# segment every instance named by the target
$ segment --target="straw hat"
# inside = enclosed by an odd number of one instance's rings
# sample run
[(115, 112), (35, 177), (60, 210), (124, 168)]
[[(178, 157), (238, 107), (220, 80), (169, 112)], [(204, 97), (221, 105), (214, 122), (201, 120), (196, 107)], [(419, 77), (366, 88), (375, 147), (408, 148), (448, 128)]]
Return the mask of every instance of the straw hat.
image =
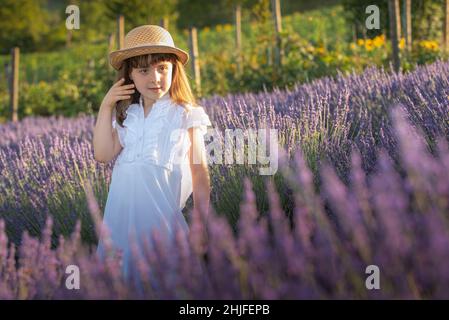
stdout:
[(124, 41), (124, 48), (120, 50), (114, 51), (109, 54), (109, 60), (112, 66), (117, 70), (121, 67), (123, 60), (131, 57), (153, 53), (171, 53), (175, 54), (184, 66), (189, 59), (189, 54), (181, 49), (175, 47), (172, 37), (166, 29), (156, 25), (143, 25), (133, 29), (126, 34)]

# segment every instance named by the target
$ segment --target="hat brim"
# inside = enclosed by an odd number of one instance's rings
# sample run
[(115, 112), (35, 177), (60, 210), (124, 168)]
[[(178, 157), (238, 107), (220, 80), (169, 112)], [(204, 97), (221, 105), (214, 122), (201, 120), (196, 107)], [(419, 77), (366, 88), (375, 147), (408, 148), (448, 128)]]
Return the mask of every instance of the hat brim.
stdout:
[(109, 54), (109, 61), (114, 69), (119, 70), (122, 64), (123, 60), (133, 57), (146, 54), (157, 53), (172, 53), (176, 55), (184, 66), (189, 61), (189, 54), (186, 52), (180, 49), (168, 46), (160, 45), (143, 45), (139, 46), (120, 50), (114, 51)]

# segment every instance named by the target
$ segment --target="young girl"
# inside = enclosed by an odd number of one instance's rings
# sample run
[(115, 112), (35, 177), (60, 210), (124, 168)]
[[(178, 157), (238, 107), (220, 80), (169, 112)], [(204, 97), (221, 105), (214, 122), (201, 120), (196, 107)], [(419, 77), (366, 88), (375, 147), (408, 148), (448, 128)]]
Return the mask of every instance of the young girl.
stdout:
[[(109, 58), (111, 64), (118, 72), (117, 81), (106, 94), (100, 107), (93, 138), (94, 157), (98, 161), (106, 163), (117, 157), (113, 170), (104, 215), (103, 223), (109, 232), (113, 248), (122, 252), (124, 277), (129, 276), (133, 255), (131, 250), (133, 238), (137, 241), (136, 245), (141, 249), (145, 239), (151, 242), (151, 234), (155, 229), (162, 235), (174, 236), (175, 228), (188, 232), (188, 226), (182, 211), (189, 196), (193, 193), (194, 209), (207, 214), (209, 207), (210, 183), (203, 137), (211, 123), (208, 116), (202, 107), (196, 106), (184, 69), (189, 57), (185, 51), (175, 47), (170, 33), (161, 27), (153, 25), (143, 25), (132, 30), (126, 35), (124, 48), (110, 53)], [(104, 240), (100, 237), (97, 253), (104, 256)]]

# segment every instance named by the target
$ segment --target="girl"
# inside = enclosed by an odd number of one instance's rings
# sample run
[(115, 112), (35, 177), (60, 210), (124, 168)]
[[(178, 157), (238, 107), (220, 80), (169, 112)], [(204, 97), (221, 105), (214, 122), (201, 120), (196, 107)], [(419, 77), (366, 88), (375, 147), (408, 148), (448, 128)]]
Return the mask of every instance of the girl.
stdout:
[[(170, 33), (161, 27), (153, 25), (143, 25), (132, 30), (126, 35), (124, 49), (112, 52), (109, 56), (110, 63), (118, 72), (117, 81), (106, 94), (100, 107), (93, 138), (94, 157), (98, 161), (106, 163), (117, 157), (113, 170), (104, 215), (103, 223), (109, 232), (113, 248), (122, 252), (124, 277), (129, 275), (133, 259), (131, 238), (137, 240), (137, 247), (141, 250), (145, 240), (151, 241), (151, 232), (157, 230), (160, 235), (172, 236), (177, 229), (187, 234), (188, 226), (182, 212), (186, 201), (193, 191), (194, 209), (206, 215), (209, 208), (210, 183), (203, 137), (211, 123), (208, 116), (202, 107), (196, 106), (184, 69), (189, 57), (185, 51), (175, 47)], [(104, 253), (104, 240), (100, 237), (97, 253), (102, 257)]]

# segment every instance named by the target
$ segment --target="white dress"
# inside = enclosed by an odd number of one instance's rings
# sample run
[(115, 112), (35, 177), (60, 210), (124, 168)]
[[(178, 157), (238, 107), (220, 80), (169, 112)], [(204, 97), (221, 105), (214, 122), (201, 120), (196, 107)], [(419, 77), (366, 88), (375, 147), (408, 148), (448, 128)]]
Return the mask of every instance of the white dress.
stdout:
[[(123, 123), (124, 129), (113, 119), (113, 127), (117, 129), (119, 140), (123, 147), (114, 164), (109, 191), (104, 213), (103, 224), (107, 229), (114, 249), (121, 251), (123, 259), (122, 272), (126, 278), (129, 274), (132, 266), (131, 235), (135, 237), (139, 249), (142, 250), (142, 236), (150, 240), (150, 234), (154, 229), (168, 236), (174, 236), (174, 227), (176, 223), (187, 235), (189, 229), (186, 221), (182, 213), (186, 201), (192, 193), (192, 181), (188, 154), (188, 150), (191, 144), (187, 129), (191, 127), (199, 127), (204, 135), (211, 124), (210, 119), (202, 107), (194, 107), (189, 112), (183, 107), (175, 103), (168, 93), (154, 103), (148, 115), (144, 118), (144, 110), (141, 96), (140, 103), (131, 104), (126, 111), (127, 116)], [(97, 253), (100, 257), (104, 257), (104, 241), (100, 236)]]

